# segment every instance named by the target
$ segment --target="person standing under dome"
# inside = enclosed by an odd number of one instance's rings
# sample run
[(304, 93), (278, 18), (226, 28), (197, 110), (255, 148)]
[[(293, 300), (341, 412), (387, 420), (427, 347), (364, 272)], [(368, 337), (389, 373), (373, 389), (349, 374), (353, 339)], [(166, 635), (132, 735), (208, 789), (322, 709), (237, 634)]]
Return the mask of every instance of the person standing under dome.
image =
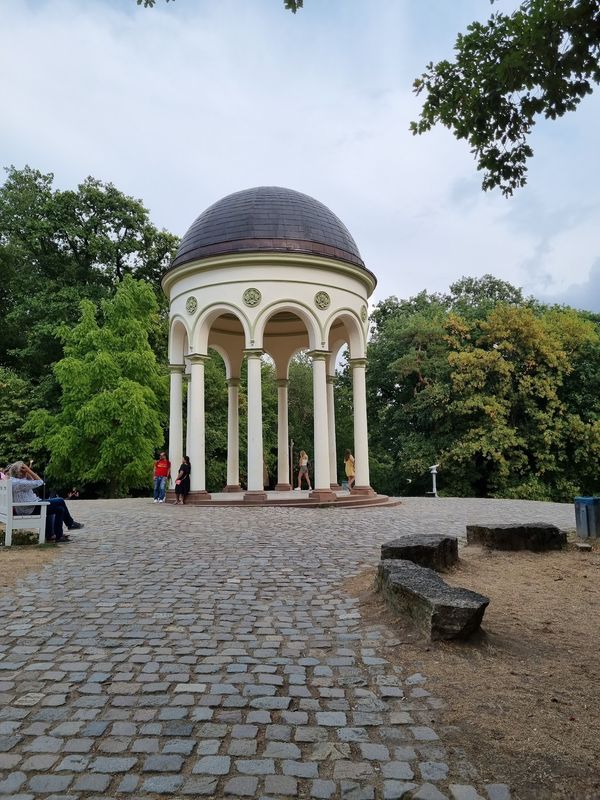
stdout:
[(299, 456), (299, 462), (298, 485), (297, 490), (301, 490), (302, 478), (304, 478), (308, 485), (308, 489), (312, 490), (308, 468), (309, 457), (307, 453), (303, 450), (301, 450)]
[(355, 461), (351, 451), (347, 449), (344, 455), (345, 473), (348, 480), (348, 489), (351, 490), (354, 484), (355, 480)]

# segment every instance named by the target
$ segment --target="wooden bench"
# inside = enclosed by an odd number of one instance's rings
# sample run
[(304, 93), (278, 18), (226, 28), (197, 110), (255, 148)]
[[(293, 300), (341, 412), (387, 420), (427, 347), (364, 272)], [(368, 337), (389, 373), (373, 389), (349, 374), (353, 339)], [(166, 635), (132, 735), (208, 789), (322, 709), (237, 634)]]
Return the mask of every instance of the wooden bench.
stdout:
[(49, 503), (46, 501), (38, 501), (35, 505), (35, 510), (39, 510), (37, 514), (19, 515), (14, 515), (14, 509), (20, 506), (30, 506), (34, 505), (29, 501), (25, 503), (16, 503), (13, 499), (12, 479), (0, 480), (0, 523), (4, 523), (5, 529), (5, 538), (4, 545), (8, 547), (12, 545), (12, 530), (38, 530), (38, 542), (42, 545), (45, 541), (46, 510)]

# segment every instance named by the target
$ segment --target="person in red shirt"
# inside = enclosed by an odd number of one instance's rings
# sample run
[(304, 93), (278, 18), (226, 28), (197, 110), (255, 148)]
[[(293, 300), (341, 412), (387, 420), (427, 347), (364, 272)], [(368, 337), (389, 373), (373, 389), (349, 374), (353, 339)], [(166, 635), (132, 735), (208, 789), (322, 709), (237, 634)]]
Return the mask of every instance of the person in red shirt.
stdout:
[(171, 465), (165, 452), (161, 451), (159, 459), (154, 462), (154, 471), (153, 475), (154, 479), (154, 503), (165, 503), (167, 480), (170, 479), (170, 471)]

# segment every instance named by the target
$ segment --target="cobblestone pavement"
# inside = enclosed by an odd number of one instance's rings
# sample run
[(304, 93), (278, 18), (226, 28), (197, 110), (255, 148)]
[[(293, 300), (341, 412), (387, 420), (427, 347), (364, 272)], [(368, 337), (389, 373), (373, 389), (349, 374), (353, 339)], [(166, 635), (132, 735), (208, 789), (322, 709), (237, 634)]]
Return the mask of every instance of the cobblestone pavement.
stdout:
[(471, 800), (508, 798), (507, 786), (482, 783), (459, 750), (445, 746), (443, 728), (433, 729), (429, 722), (443, 702), (427, 693), (425, 677), (389, 664), (383, 653), (394, 631), (362, 622), (356, 600), (342, 591), (340, 581), (378, 560), (380, 543), (405, 532), (445, 531), (462, 537), (466, 521), (543, 520), (574, 528), (573, 507), (516, 501), (413, 499), (394, 509), (204, 509), (155, 505), (149, 499), (78, 502), (73, 509), (86, 526), (46, 569), (0, 594), (0, 796), (16, 798), (204, 797), (400, 798)]

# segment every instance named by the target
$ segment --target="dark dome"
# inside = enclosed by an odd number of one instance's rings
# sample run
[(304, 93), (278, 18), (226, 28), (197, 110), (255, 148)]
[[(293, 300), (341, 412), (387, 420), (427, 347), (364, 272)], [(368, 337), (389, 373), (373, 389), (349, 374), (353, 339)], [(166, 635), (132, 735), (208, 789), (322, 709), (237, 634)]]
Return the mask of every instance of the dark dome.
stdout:
[(289, 189), (277, 187), (256, 187), (231, 194), (214, 203), (198, 217), (181, 240), (172, 268), (188, 262), (217, 255), (268, 251), (308, 253), (347, 262), (364, 268), (364, 264), (353, 238), (342, 222), (326, 206), (309, 196)]

